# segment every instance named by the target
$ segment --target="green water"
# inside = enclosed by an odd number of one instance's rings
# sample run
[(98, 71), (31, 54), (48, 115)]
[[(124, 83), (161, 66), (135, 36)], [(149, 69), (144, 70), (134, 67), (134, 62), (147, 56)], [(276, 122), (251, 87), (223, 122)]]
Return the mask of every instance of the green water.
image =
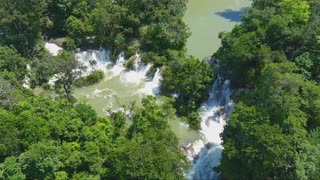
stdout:
[[(78, 99), (91, 105), (97, 112), (100, 117), (106, 114), (106, 110), (116, 110), (124, 105), (130, 109), (130, 107), (135, 101), (135, 106), (139, 107), (141, 104), (141, 99), (147, 95), (138, 93), (139, 90), (144, 87), (145, 82), (138, 83), (134, 84), (130, 83), (124, 83), (121, 79), (126, 72), (124, 70), (120, 75), (111, 77), (111, 73), (105, 73), (106, 78), (101, 82), (97, 84), (91, 86), (80, 88), (74, 90), (74, 94)], [(199, 139), (199, 134), (197, 131), (191, 130), (177, 118), (173, 121), (170, 121), (169, 123), (171, 127), (178, 137), (181, 144), (187, 144), (193, 142), (197, 139)]]
[(124, 106), (128, 107), (135, 103), (138, 107), (140, 104), (140, 102), (143, 95), (136, 92), (143, 87), (143, 82), (136, 84), (126, 83), (122, 83), (121, 76), (124, 72), (118, 76), (111, 77), (111, 73), (105, 73), (106, 78), (99, 83), (91, 86), (75, 89), (74, 94), (80, 100), (92, 105), (92, 106), (97, 112), (99, 116), (105, 115), (107, 110), (116, 110)]
[(230, 31), (236, 24), (240, 23), (239, 19), (240, 15), (245, 9), (251, 5), (251, 0), (189, 0), (187, 7), (188, 8), (184, 16), (184, 20), (188, 25), (192, 33), (191, 37), (187, 40), (187, 49), (189, 54), (201, 58), (210, 57), (220, 46), (220, 40), (218, 37), (219, 32), (226, 31)]

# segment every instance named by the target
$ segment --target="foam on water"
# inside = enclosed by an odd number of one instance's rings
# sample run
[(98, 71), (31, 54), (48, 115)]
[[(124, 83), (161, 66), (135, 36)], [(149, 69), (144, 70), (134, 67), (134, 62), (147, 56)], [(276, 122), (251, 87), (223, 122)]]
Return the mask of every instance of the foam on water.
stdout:
[(63, 49), (55, 44), (46, 42), (45, 45), (45, 47), (50, 53), (51, 54), (54, 56), (57, 56), (59, 52), (60, 51)]
[[(110, 51), (101, 48), (98, 50), (92, 50), (82, 51), (78, 51), (75, 56), (77, 60), (82, 62), (87, 67), (89, 71), (87, 72), (91, 72), (95, 70), (100, 70), (106, 72), (107, 72), (107, 67), (111, 65), (112, 65), (112, 63), (109, 57), (110, 57)], [(93, 63), (94, 61), (95, 63), (95, 64)]]
[(119, 75), (126, 69), (124, 65), (126, 61), (123, 53), (121, 53), (118, 57), (118, 58), (115, 65), (114, 64), (111, 70), (111, 72), (113, 76), (117, 76)]
[(145, 83), (144, 87), (138, 90), (138, 93), (149, 95), (153, 95), (155, 96), (159, 94), (160, 92), (160, 81), (162, 77), (161, 76), (160, 69), (158, 68), (152, 80)]
[(202, 138), (195, 142), (184, 147), (184, 151), (185, 151), (189, 160), (193, 162), (192, 166), (187, 175), (187, 179), (216, 179), (219, 174), (213, 171), (212, 168), (218, 165), (221, 158), (221, 155), (223, 148), (221, 144), (222, 142), (220, 135), (223, 131), (225, 123), (226, 124), (228, 116), (233, 108), (234, 104), (230, 99), (231, 92), (229, 87), (231, 83), (227, 80), (223, 82), (219, 76), (214, 84), (210, 93), (210, 97), (207, 102), (202, 105), (200, 114), (202, 119), (201, 126), (201, 130)]
[(134, 84), (138, 84), (146, 80), (147, 76), (146, 78), (147, 73), (150, 69), (152, 65), (150, 64), (145, 65), (145, 64), (141, 62), (141, 59), (139, 54), (136, 54), (135, 57), (134, 69), (129, 71), (125, 72), (121, 78), (122, 82), (127, 83)]

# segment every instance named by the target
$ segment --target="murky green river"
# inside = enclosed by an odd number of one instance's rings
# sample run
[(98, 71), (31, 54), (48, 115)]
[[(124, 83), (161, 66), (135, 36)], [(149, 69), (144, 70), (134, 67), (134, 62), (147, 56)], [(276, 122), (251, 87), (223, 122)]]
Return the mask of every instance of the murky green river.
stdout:
[(247, 8), (251, 5), (251, 0), (189, 0), (188, 4), (188, 8), (184, 17), (184, 20), (188, 25), (192, 33), (191, 37), (188, 40), (187, 45), (188, 53), (197, 57), (202, 58), (209, 57), (219, 48), (220, 44), (220, 40), (218, 37), (219, 32), (226, 31), (230, 31), (236, 23), (240, 23), (240, 15)]

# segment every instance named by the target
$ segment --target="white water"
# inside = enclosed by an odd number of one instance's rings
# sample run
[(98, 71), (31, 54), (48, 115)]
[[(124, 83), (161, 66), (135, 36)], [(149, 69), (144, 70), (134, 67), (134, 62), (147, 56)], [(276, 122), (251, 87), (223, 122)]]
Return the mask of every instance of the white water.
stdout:
[[(98, 50), (93, 50), (83, 51), (76, 54), (76, 59), (84, 63), (89, 69), (89, 71), (97, 70), (101, 70), (105, 72), (109, 78), (115, 77), (116, 76), (120, 76), (121, 83), (124, 83), (128, 85), (137, 85), (142, 83), (147, 80), (147, 74), (152, 66), (151, 64), (145, 64), (141, 62), (141, 55), (137, 54), (131, 58), (135, 58), (134, 69), (128, 70), (125, 66), (127, 61), (124, 57), (124, 55), (122, 52), (118, 57), (116, 63), (112, 63), (110, 56), (110, 51), (102, 49)], [(90, 61), (96, 61), (96, 65), (90, 67)], [(159, 87), (159, 81), (155, 86)], [(149, 94), (152, 95), (157, 95), (155, 94)]]
[(161, 76), (160, 69), (158, 68), (152, 80), (153, 81), (149, 81), (145, 83), (144, 87), (138, 90), (138, 93), (140, 93), (148, 95), (158, 95), (160, 92), (160, 81), (162, 77)]
[(161, 77), (159, 68), (153, 79), (151, 79), (147, 76), (148, 72), (152, 66), (152, 64), (145, 64), (141, 62), (141, 55), (137, 54), (130, 58), (134, 60), (134, 64), (132, 69), (127, 69), (126, 66), (127, 61), (124, 57), (123, 52), (119, 55), (115, 63), (110, 60), (110, 51), (102, 49), (99, 50), (80, 51), (76, 54), (76, 58), (87, 66), (90, 66), (90, 61), (96, 61), (96, 65), (89, 68), (89, 72), (95, 69), (103, 70), (105, 74), (105, 79), (96, 84), (86, 87), (75, 89), (74, 94), (77, 98), (90, 104), (95, 108), (99, 115), (103, 115), (108, 114), (107, 110), (118, 111), (125, 111), (122, 105), (130, 106), (132, 102), (136, 102), (139, 106), (141, 98), (147, 95), (157, 96), (159, 92), (160, 80)]
[(227, 79), (224, 83), (219, 76), (214, 84), (210, 93), (210, 97), (207, 102), (202, 105), (200, 114), (202, 119), (201, 126), (201, 139), (195, 142), (184, 147), (183, 149), (186, 153), (189, 160), (193, 162), (192, 166), (187, 175), (187, 179), (216, 179), (219, 174), (213, 171), (212, 168), (218, 165), (221, 158), (221, 154), (223, 149), (222, 144), (221, 146), (222, 141), (220, 137), (220, 133), (222, 133), (228, 117), (235, 104), (230, 100), (231, 91), (229, 87), (230, 83)]
[(45, 47), (50, 53), (51, 54), (54, 56), (57, 56), (59, 52), (60, 51), (63, 49), (55, 44), (46, 42), (45, 45)]
[[(82, 74), (82, 76), (87, 76), (91, 72), (95, 70), (101, 70), (105, 73), (107, 80), (109, 80), (115, 77), (119, 77), (121, 82), (120, 83), (133, 86), (137, 86), (143, 84), (145, 85), (139, 89), (134, 93), (149, 95), (158, 95), (161, 76), (159, 68), (157, 71), (154, 78), (150, 81), (148, 81), (147, 74), (152, 66), (151, 64), (145, 64), (141, 62), (141, 55), (137, 54), (131, 58), (135, 58), (134, 69), (130, 70), (126, 69), (125, 64), (128, 61), (124, 58), (124, 54), (122, 52), (118, 57), (116, 63), (112, 63), (110, 56), (111, 52), (102, 48), (98, 50), (78, 51), (75, 55), (76, 59), (81, 62), (87, 67), (87, 71)], [(45, 43), (45, 48), (54, 56), (58, 55), (59, 51), (63, 49), (52, 43)], [(91, 96), (97, 96), (108, 89), (109, 92), (111, 90), (108, 88), (104, 89), (97, 89), (85, 96), (89, 97)], [(57, 78), (54, 77), (49, 80), (49, 85), (54, 85)], [(113, 96), (119, 92), (113, 93), (109, 95), (109, 97)], [(95, 64), (91, 63), (95, 60)]]
[[(146, 76), (152, 65), (150, 64), (145, 65), (145, 64), (141, 62), (141, 58), (139, 54), (136, 54), (135, 57), (136, 58), (135, 60), (134, 69), (129, 71), (125, 73), (124, 74), (121, 79), (122, 81), (122, 82), (126, 83), (137, 84), (144, 80), (148, 79), (147, 78)], [(159, 85), (158, 83), (157, 85)], [(151, 93), (150, 95), (152, 95)]]
[[(110, 57), (110, 52), (104, 49), (100, 49), (98, 50), (79, 51), (78, 51), (75, 56), (77, 60), (83, 62), (84, 65), (88, 67), (89, 72), (93, 71), (94, 70), (101, 70), (105, 72), (106, 72), (107, 68), (107, 66), (111, 65), (112, 63), (109, 57)], [(94, 61), (97, 63), (91, 66), (90, 61)]]

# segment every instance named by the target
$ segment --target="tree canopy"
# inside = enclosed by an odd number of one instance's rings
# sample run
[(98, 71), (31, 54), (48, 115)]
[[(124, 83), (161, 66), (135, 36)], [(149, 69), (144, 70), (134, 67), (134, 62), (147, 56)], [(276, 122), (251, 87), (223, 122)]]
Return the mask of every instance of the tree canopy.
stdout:
[[(318, 132), (319, 124), (319, 75), (318, 66), (320, 54), (317, 37), (320, 33), (319, 28), (319, 11), (313, 10), (320, 5), (318, 1), (311, 1), (299, 0), (289, 1), (285, 0), (273, 1), (256, 0), (242, 17), (243, 23), (236, 26), (230, 33), (221, 33), (222, 46), (213, 56), (220, 60), (220, 71), (224, 71), (232, 81), (237, 93), (234, 97), (237, 102), (236, 107), (222, 135), (224, 150), (222, 156), (221, 165), (216, 169), (222, 172), (222, 178), (233, 179), (319, 179), (320, 162), (319, 149), (319, 138), (313, 134)], [(240, 90), (246, 88), (247, 91)]]

